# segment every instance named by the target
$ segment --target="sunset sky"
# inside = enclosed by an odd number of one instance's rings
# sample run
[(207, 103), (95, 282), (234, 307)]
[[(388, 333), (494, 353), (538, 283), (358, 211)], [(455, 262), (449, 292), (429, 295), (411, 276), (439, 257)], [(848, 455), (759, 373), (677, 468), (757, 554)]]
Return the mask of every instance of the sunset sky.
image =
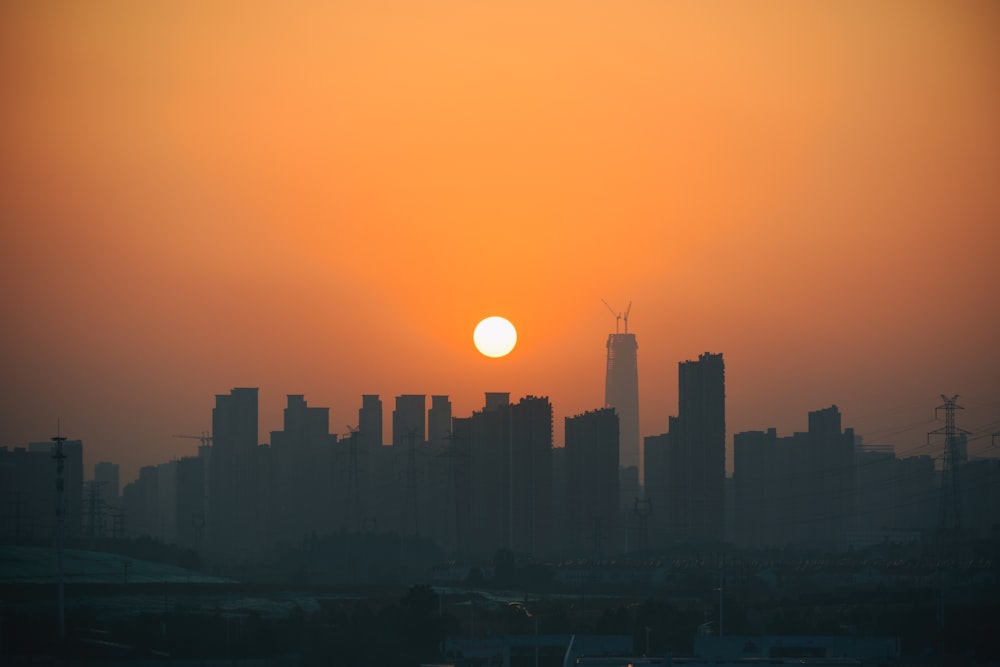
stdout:
[[(286, 394), (303, 393), (311, 406), (331, 407), (331, 431), (355, 425), (363, 392), (382, 395), (387, 423), (398, 393), (449, 394), (457, 417), (481, 408), (486, 390), (549, 396), (555, 408), (555, 442), (563, 443), (563, 418), (603, 405), (605, 341), (616, 325), (602, 298), (620, 310), (633, 303), (629, 325), (639, 342), (641, 433), (662, 433), (677, 406), (677, 362), (711, 351), (726, 355), (728, 434), (755, 429), (806, 430), (806, 412), (836, 404), (867, 442), (895, 444), (898, 453), (937, 453), (925, 443), (942, 393), (960, 395), (959, 425), (976, 433), (971, 453), (997, 456), (988, 433), (1000, 430), (1000, 9), (996, 2), (675, 2), (667, 0), (347, 0), (336, 2), (5, 2), (0, 5), (0, 342), (0, 445), (11, 447), (61, 434), (84, 441), (88, 477), (96, 460), (120, 462), (124, 484), (143, 466), (195, 453), (197, 442), (170, 437), (210, 429), (214, 395), (242, 385), (261, 388), (261, 442), (280, 425)], [(472, 347), (472, 328), (487, 315), (504, 315), (518, 327), (518, 345), (509, 357), (488, 360)]]

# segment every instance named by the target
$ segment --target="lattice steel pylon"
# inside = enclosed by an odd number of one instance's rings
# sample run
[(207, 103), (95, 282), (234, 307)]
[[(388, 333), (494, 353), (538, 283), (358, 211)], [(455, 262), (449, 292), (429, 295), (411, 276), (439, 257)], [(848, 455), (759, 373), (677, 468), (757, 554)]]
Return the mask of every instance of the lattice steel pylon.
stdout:
[(942, 463), (939, 529), (943, 537), (949, 534), (957, 535), (961, 530), (961, 503), (958, 472), (959, 452), (959, 434), (969, 434), (969, 431), (956, 427), (955, 410), (964, 408), (956, 403), (958, 395), (948, 397), (941, 394), (944, 404), (935, 408), (935, 418), (940, 410), (945, 410), (945, 427), (928, 432), (928, 445), (932, 436), (941, 435), (945, 436), (945, 447)]

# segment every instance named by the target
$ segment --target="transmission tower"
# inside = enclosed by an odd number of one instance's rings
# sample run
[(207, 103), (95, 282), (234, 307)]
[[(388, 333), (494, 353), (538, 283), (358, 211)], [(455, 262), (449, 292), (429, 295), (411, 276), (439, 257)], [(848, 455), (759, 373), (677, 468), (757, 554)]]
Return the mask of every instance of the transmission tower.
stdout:
[(959, 456), (959, 435), (970, 433), (956, 426), (955, 411), (964, 408), (956, 403), (958, 395), (948, 397), (941, 394), (944, 404), (935, 408), (935, 419), (942, 409), (945, 413), (945, 427), (928, 432), (928, 445), (932, 436), (941, 435), (945, 436), (945, 447), (942, 462), (940, 509), (940, 530), (943, 537), (950, 533), (957, 536), (961, 529), (961, 514), (958, 470)]

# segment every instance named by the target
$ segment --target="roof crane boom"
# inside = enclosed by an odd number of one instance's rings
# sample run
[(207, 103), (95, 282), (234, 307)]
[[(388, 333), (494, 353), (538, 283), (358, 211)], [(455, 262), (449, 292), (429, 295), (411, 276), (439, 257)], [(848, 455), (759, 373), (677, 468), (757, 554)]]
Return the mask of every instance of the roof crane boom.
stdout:
[(184, 434), (178, 435), (176, 434), (171, 437), (180, 438), (196, 439), (201, 441), (201, 446), (208, 446), (213, 442), (213, 437), (209, 435), (208, 431), (203, 431), (201, 435), (188, 435)]
[(624, 321), (624, 330), (627, 335), (628, 332), (628, 320), (630, 311), (632, 306), (632, 302), (630, 300), (623, 317)]
[[(604, 304), (609, 310), (616, 318), (616, 334), (620, 333), (619, 332), (619, 324), (622, 318), (622, 314), (615, 311), (605, 299), (601, 299)], [(627, 326), (626, 329), (627, 332)]]

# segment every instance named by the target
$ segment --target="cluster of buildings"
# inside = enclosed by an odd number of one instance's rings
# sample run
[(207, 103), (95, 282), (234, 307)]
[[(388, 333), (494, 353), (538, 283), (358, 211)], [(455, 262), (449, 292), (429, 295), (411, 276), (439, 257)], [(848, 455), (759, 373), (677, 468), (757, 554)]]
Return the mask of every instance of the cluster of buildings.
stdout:
[[(679, 401), (666, 433), (639, 438), (636, 341), (627, 331), (609, 335), (605, 406), (564, 419), (564, 447), (553, 447), (553, 410), (547, 397), (526, 396), (514, 402), (507, 393), (487, 393), (482, 408), (465, 417), (454, 416), (448, 396), (403, 395), (395, 397), (390, 434), (383, 434), (383, 403), (379, 395), (363, 395), (356, 430), (339, 437), (329, 429), (329, 408), (309, 406), (302, 395), (289, 395), (282, 429), (260, 444), (257, 388), (238, 388), (216, 397), (211, 430), (196, 455), (145, 468), (120, 493), (116, 464), (97, 463), (93, 481), (83, 482), (82, 442), (65, 442), (66, 537), (147, 536), (199, 552), (215, 562), (260, 561), (319, 536), (335, 533), (390, 533), (427, 538), (458, 559), (484, 559), (502, 548), (531, 558), (604, 558), (622, 553), (666, 549), (679, 544), (840, 549), (887, 541), (916, 541), (940, 527), (942, 476), (931, 456), (897, 458), (890, 447), (867, 447), (842, 421), (836, 405), (810, 413), (808, 432), (779, 437), (774, 429), (734, 434), (734, 474), (726, 476), (725, 366), (722, 354), (707, 353), (678, 365)], [(0, 486), (3, 490), (0, 539), (42, 538), (53, 534), (56, 500), (51, 443), (33, 443), (26, 448), (0, 449)], [(956, 458), (953, 509), (962, 506), (965, 531), (984, 536), (995, 530), (989, 508), (1000, 506), (1000, 460), (972, 461)]]

